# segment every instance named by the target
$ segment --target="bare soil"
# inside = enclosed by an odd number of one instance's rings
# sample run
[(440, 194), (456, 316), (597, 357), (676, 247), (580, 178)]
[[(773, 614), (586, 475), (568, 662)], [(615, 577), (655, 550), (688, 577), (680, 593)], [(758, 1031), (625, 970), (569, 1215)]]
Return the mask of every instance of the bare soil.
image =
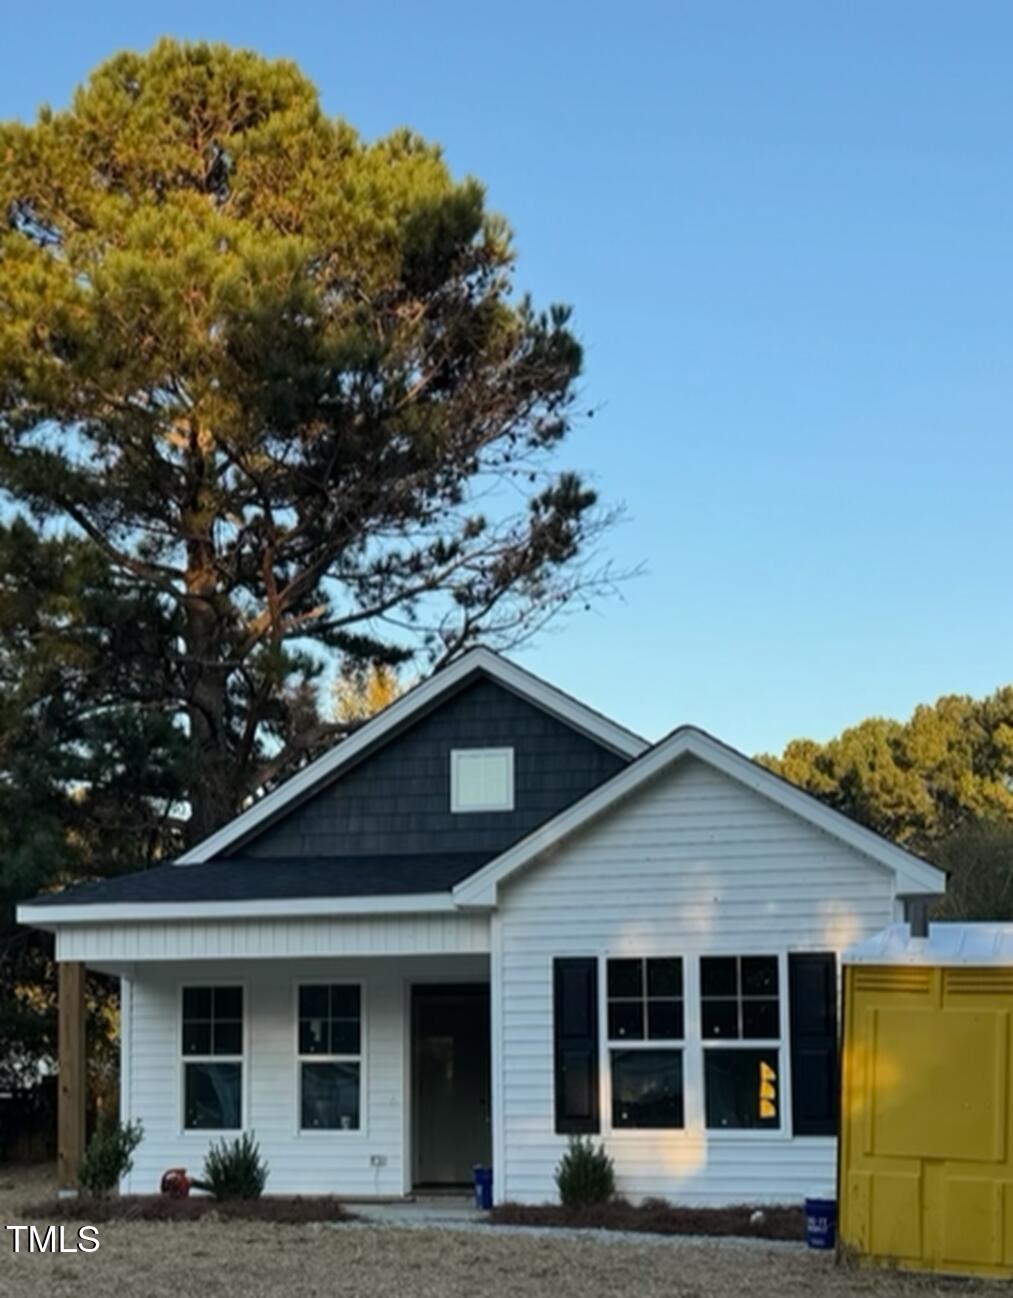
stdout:
[[(212, 1214), (197, 1220), (118, 1220), (99, 1225), (100, 1248), (96, 1253), (13, 1254), (12, 1233), (0, 1230), (0, 1296), (12, 1298), (225, 1298), (473, 1298), (674, 1298), (810, 1298), (924, 1298), (998, 1292), (997, 1286), (838, 1266), (830, 1257), (774, 1241), (511, 1229), (507, 1227), (416, 1229), (348, 1222), (339, 1226), (232, 1220)], [(0, 1226), (29, 1222), (22, 1205), (44, 1202), (52, 1195), (52, 1178), (44, 1171), (32, 1173), (0, 1168)], [(73, 1243), (76, 1225), (63, 1221), (67, 1246)]]

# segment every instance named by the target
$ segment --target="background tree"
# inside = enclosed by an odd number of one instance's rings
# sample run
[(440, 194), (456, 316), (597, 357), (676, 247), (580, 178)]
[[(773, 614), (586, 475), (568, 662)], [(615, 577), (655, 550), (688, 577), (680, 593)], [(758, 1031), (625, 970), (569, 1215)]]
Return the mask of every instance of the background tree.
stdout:
[(906, 723), (871, 717), (824, 744), (804, 739), (789, 742), (780, 757), (766, 755), (758, 759), (774, 771), (852, 817), (905, 846), (932, 855), (934, 846), (973, 819), (1013, 822), (1013, 687), (1007, 686), (980, 700), (960, 695), (943, 696), (934, 704), (919, 706)]
[[(141, 608), (143, 635), (118, 640), (115, 679), (137, 709), (107, 716), (111, 732), (95, 743), (135, 744), (134, 761), (147, 762), (148, 718), (186, 737), (182, 796), (190, 811), (184, 838), (193, 843), (223, 824), (256, 789), (285, 775), (352, 724), (321, 708), (319, 682), (327, 663), (439, 666), (477, 641), (509, 645), (613, 579), (583, 556), (608, 519), (578, 476), (548, 470), (552, 454), (571, 427), (581, 354), (562, 307), (539, 313), (513, 290), (510, 231), (486, 209), (480, 184), (452, 178), (437, 148), (405, 130), (371, 144), (321, 112), (316, 92), (293, 65), (222, 47), (161, 42), (147, 55), (120, 54), (98, 69), (63, 113), (42, 109), (35, 125), (0, 125), (0, 484), (25, 521), (9, 543), (32, 548), (39, 535), (90, 543), (87, 562), (103, 559), (106, 590), (126, 610)], [(161, 815), (163, 789), (136, 823), (135, 830)], [(133, 700), (147, 667), (146, 697)]]
[(333, 714), (338, 721), (348, 723), (364, 721), (389, 705), (403, 692), (403, 687), (394, 669), (383, 663), (364, 666), (347, 670), (335, 679), (333, 690)]
[(950, 873), (946, 896), (935, 906), (934, 916), (941, 919), (1013, 921), (1013, 823), (1002, 820), (972, 820), (963, 825), (938, 844), (933, 851), (933, 860)]

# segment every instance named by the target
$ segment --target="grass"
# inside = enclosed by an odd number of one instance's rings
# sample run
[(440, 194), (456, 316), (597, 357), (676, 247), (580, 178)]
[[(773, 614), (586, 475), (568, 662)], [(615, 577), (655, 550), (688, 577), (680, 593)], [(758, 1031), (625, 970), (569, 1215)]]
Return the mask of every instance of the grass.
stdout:
[(675, 1206), (663, 1200), (649, 1200), (637, 1205), (619, 1199), (607, 1204), (583, 1208), (569, 1208), (548, 1204), (540, 1205), (502, 1204), (491, 1211), (490, 1220), (494, 1225), (591, 1229), (670, 1235), (727, 1237), (749, 1237), (776, 1240), (803, 1241), (805, 1233), (804, 1213), (800, 1207), (776, 1206), (759, 1209), (745, 1205), (722, 1208), (690, 1208)]

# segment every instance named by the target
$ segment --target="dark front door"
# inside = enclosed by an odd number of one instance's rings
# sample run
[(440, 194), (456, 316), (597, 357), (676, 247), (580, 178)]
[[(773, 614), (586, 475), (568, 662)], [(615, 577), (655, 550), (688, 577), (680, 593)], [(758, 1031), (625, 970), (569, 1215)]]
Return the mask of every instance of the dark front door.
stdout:
[(470, 1184), (474, 1165), (489, 1163), (491, 1152), (489, 992), (486, 985), (457, 984), (413, 987), (412, 1006), (413, 1076), (413, 1135), (414, 1183), (419, 1186)]

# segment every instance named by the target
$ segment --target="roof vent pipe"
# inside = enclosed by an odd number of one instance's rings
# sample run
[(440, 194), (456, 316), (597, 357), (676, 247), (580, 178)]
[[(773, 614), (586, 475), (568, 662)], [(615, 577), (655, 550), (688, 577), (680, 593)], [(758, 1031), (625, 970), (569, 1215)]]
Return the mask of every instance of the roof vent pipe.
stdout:
[(929, 932), (929, 904), (927, 898), (917, 897), (905, 898), (905, 904), (910, 931), (911, 939), (927, 939)]

